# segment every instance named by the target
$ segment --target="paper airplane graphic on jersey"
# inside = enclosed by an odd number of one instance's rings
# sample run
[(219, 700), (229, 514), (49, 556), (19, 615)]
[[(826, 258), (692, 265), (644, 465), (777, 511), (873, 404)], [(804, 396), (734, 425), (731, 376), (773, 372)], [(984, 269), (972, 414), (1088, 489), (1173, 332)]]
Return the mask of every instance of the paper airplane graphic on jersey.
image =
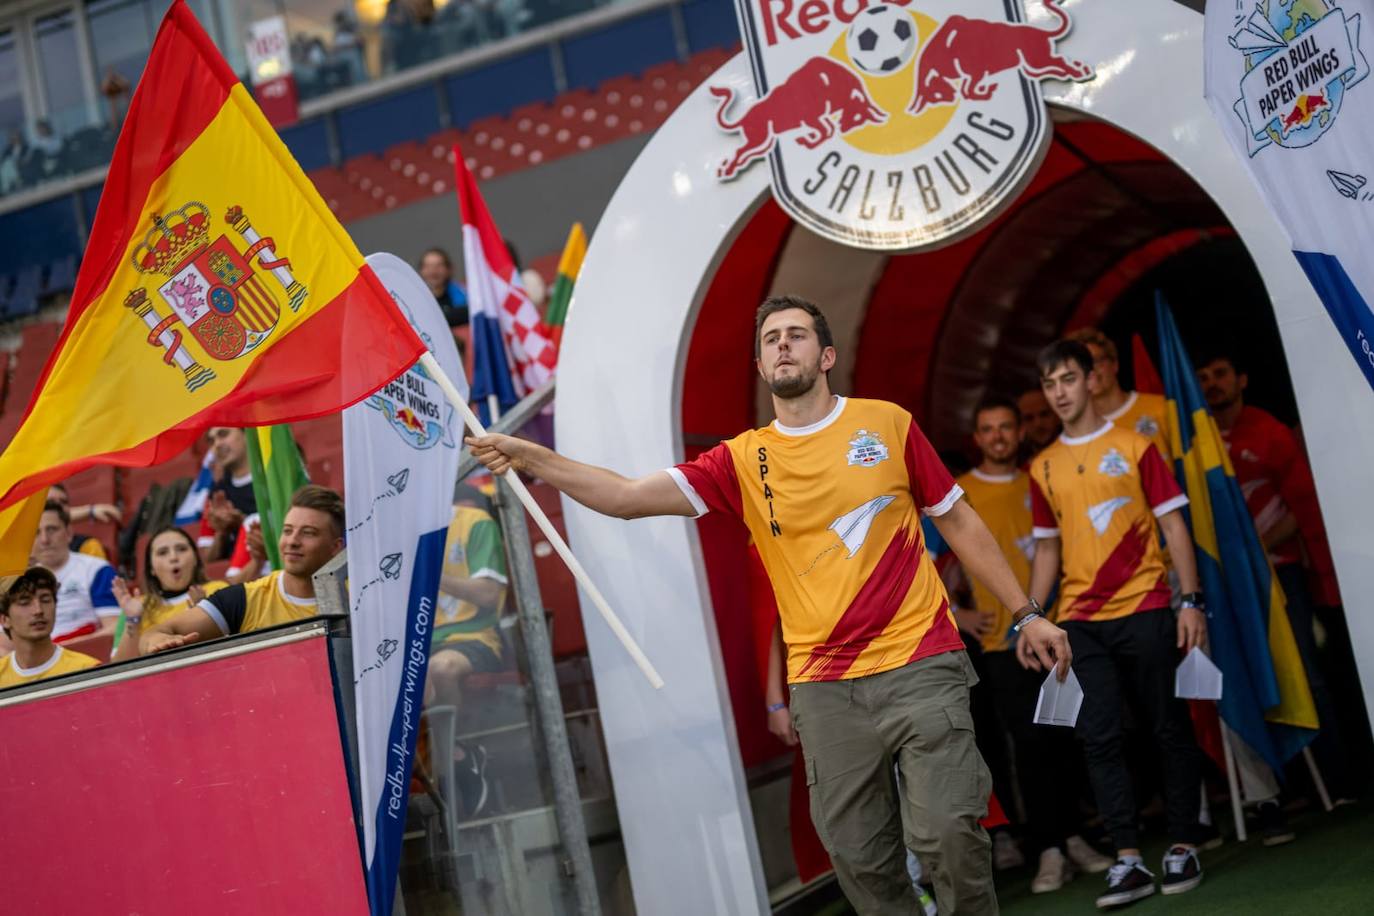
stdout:
[(852, 558), (865, 542), (874, 518), (881, 511), (894, 500), (894, 496), (888, 495), (874, 498), (853, 510), (837, 518), (828, 528), (839, 536), (848, 550), (847, 558)]
[(1104, 534), (1109, 526), (1114, 513), (1121, 507), (1130, 502), (1130, 497), (1123, 496), (1107, 500), (1089, 507), (1088, 514), (1090, 520), (1098, 535)]
[(1358, 193), (1367, 183), (1367, 179), (1363, 176), (1332, 170), (1327, 170), (1326, 175), (1338, 193), (1349, 199), (1355, 199)]

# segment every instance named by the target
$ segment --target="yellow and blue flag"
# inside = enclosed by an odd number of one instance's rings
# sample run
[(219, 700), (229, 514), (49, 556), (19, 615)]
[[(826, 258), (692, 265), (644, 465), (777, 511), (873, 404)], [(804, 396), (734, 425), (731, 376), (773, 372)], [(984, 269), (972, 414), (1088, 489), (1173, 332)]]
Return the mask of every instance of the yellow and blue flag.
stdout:
[(1227, 725), (1281, 774), (1283, 762), (1299, 752), (1317, 734), (1318, 718), (1287, 613), (1283, 591), (1257, 535), (1218, 428), (1210, 414), (1167, 303), (1158, 294), (1156, 304), (1163, 384), (1169, 407), (1166, 420), (1175, 459), (1175, 471), (1190, 500), (1186, 509), (1194, 539), (1201, 587), (1206, 597), (1210, 653), (1225, 677), (1218, 712)]

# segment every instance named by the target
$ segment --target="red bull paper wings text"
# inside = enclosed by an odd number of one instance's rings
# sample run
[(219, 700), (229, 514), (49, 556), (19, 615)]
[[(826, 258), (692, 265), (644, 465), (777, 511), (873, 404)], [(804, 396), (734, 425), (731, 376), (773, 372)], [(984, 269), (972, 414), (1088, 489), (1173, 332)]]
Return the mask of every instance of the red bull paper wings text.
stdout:
[(1094, 77), (1091, 65), (1067, 55), (1057, 47), (1072, 25), (1059, 0), (1029, 0), (1046, 14), (1029, 24), (1021, 0), (737, 0), (737, 11), (755, 82), (755, 99), (737, 98), (734, 89), (712, 86), (718, 127), (736, 136), (736, 149), (718, 165), (719, 178), (730, 180), (761, 158), (769, 159), (775, 198), (795, 219), (822, 234), (847, 244), (880, 249), (915, 249), (947, 243), (972, 228), (1011, 199), (1034, 172), (1047, 146), (1050, 128), (1039, 86), (1040, 79), (1086, 80)]

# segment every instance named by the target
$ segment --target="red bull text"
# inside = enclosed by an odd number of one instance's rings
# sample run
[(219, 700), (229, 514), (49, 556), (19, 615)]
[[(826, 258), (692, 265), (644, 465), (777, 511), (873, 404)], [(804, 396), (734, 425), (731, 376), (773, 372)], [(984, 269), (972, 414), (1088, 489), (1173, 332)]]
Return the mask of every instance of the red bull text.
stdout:
[(733, 179), (761, 158), (769, 161), (775, 198), (794, 218), (818, 232), (848, 244), (881, 249), (914, 249), (945, 244), (990, 216), (1024, 185), (1042, 158), (1051, 132), (1039, 85), (1045, 79), (1079, 81), (1093, 78), (1093, 66), (1058, 49), (1072, 25), (1059, 0), (1028, 0), (1042, 9), (1041, 23), (1027, 23), (1021, 0), (900, 0), (736, 0), (741, 29), (754, 74), (754, 100), (729, 87), (711, 86), (717, 126), (737, 141), (716, 171), (721, 180)]

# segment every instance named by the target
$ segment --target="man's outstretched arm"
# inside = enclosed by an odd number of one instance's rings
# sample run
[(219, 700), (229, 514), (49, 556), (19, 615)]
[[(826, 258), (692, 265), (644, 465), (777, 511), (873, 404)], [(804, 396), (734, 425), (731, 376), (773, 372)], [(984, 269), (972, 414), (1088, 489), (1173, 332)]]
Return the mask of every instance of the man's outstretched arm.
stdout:
[(660, 515), (696, 516), (698, 512), (670, 475), (663, 470), (634, 480), (607, 469), (575, 461), (528, 440), (497, 434), (490, 434), (479, 438), (468, 437), (466, 441), (474, 456), (494, 474), (500, 474), (511, 468), (541, 479), (585, 506), (606, 515), (628, 519)]

